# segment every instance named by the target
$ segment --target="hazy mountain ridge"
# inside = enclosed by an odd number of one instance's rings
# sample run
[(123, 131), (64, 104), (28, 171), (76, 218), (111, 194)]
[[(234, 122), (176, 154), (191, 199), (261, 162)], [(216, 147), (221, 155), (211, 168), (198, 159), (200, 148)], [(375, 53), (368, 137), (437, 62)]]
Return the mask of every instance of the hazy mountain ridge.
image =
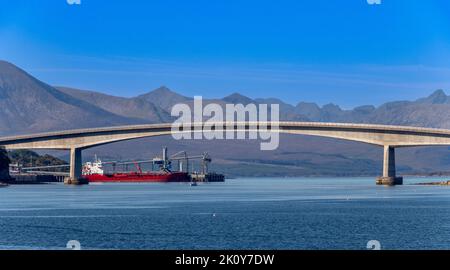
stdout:
[(143, 121), (114, 114), (84, 101), (62, 92), (36, 79), (22, 70), (7, 62), (0, 61), (0, 134), (11, 134), (29, 132), (36, 132), (60, 129), (68, 129), (82, 127), (88, 127), (118, 125), (133, 123), (142, 123)]
[(112, 113), (126, 117), (141, 119), (149, 123), (156, 123), (167, 122), (171, 120), (171, 116), (165, 110), (151, 102), (149, 102), (141, 98), (128, 98), (113, 96), (92, 91), (80, 90), (72, 88), (62, 87), (55, 87), (59, 90), (76, 98), (90, 103)]
[[(350, 110), (344, 110), (335, 104), (328, 104), (321, 107), (314, 103), (300, 102), (295, 106), (286, 103), (276, 98), (252, 99), (236, 92), (221, 99), (203, 99), (203, 106), (213, 102), (219, 104), (224, 108), (227, 103), (238, 104), (279, 104), (280, 112), (280, 120), (289, 121), (306, 121), (356, 123), (364, 123), (429, 127), (440, 128), (450, 128), (450, 97), (445, 94), (443, 90), (437, 90), (429, 96), (415, 101), (396, 101), (385, 103), (378, 107), (371, 105), (363, 105)], [(82, 100), (90, 103), (108, 111), (122, 116), (139, 118), (151, 122), (167, 122), (174, 119), (170, 116), (172, 106), (179, 103), (183, 103), (193, 107), (193, 99), (180, 95), (166, 87), (161, 87), (146, 94), (131, 98), (121, 98), (98, 93), (59, 87), (62, 91)], [(96, 94), (100, 98), (95, 98)]]

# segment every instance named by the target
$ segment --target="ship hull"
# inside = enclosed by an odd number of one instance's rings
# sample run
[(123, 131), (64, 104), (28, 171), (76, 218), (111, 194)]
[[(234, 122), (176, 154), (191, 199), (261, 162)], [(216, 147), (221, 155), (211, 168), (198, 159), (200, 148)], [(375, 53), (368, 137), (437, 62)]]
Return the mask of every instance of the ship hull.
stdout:
[(159, 182), (190, 182), (191, 180), (187, 173), (136, 173), (130, 172), (132, 173), (124, 173), (104, 174), (100, 174), (84, 175), (83, 177), (91, 183), (99, 182), (120, 183), (136, 183)]

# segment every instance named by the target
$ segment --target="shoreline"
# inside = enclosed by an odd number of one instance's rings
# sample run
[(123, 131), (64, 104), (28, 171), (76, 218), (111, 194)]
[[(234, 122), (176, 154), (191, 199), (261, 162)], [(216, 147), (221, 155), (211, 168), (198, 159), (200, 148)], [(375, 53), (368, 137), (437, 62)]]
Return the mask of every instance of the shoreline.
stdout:
[(423, 183), (417, 183), (411, 185), (421, 185), (438, 186), (450, 186), (450, 181), (443, 181), (439, 182), (435, 182)]

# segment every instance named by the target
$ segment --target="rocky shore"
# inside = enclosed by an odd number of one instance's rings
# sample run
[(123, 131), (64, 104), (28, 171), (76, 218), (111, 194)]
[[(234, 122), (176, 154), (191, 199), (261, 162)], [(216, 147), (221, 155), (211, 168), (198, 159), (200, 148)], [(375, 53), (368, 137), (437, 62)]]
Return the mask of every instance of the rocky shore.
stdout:
[(426, 185), (441, 186), (450, 186), (450, 181), (443, 181), (439, 182), (434, 182), (422, 183), (418, 183), (414, 185)]

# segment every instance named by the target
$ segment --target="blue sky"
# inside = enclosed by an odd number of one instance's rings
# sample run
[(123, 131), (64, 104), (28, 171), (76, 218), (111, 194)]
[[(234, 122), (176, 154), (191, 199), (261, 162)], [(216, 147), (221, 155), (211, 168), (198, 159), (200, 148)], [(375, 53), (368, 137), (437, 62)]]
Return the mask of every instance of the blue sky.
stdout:
[(0, 0), (0, 58), (14, 63), (47, 83), (94, 90), (121, 96), (132, 96), (147, 92), (162, 85), (188, 96), (222, 97), (236, 91), (251, 97), (277, 97), (294, 104), (300, 101), (311, 101), (323, 104), (332, 102), (347, 108), (364, 104), (378, 104), (392, 100), (413, 99), (427, 95), (436, 89), (450, 90), (450, 0), (382, 0), (381, 5), (368, 5), (366, 0), (277, 0), (198, 0), (186, 1), (162, 0), (134, 1), (112, 0), (81, 0), (81, 5), (68, 5), (66, 0)]

